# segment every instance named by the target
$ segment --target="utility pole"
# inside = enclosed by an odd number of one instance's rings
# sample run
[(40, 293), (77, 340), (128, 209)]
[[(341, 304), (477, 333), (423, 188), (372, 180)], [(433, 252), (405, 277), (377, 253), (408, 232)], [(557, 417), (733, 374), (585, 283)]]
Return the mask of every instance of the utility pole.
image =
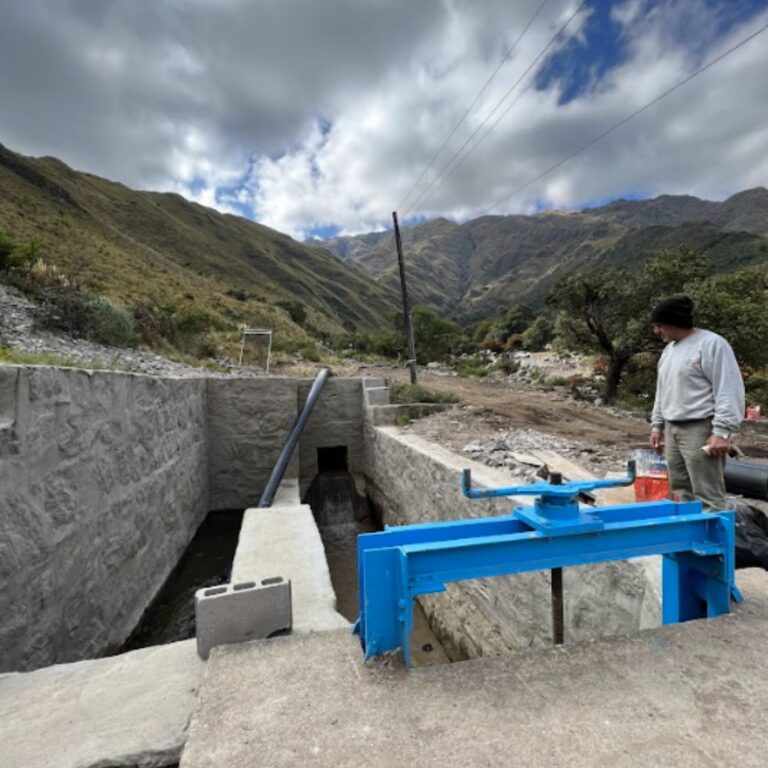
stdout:
[(409, 358), (408, 363), (410, 370), (410, 376), (411, 384), (417, 384), (416, 356), (415, 339), (413, 325), (408, 299), (403, 255), (400, 231), (397, 216), (397, 212), (393, 211), (394, 234), (398, 260), (401, 290), (403, 310), (405, 335)]

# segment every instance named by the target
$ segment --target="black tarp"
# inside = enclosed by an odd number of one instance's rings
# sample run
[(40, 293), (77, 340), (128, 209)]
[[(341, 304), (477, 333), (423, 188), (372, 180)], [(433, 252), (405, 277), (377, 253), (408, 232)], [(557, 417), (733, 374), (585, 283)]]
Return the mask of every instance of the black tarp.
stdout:
[(768, 570), (768, 517), (759, 509), (744, 502), (739, 502), (735, 505), (735, 548), (736, 568), (759, 567)]

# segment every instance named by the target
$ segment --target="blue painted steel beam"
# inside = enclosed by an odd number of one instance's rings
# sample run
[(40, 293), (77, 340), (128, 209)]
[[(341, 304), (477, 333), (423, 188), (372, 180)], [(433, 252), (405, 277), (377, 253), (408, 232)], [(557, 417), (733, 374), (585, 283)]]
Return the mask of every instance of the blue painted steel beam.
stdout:
[(727, 518), (710, 514), (706, 520), (698, 516), (656, 519), (653, 525), (638, 525), (634, 523), (619, 523), (607, 525), (596, 537), (588, 534), (557, 537), (545, 537), (533, 532), (499, 537), (484, 537), (460, 541), (404, 545), (398, 549), (408, 558), (408, 585), (418, 595), (420, 582), (446, 582), (474, 578), (485, 578), (512, 573), (588, 564), (650, 555), (694, 551), (702, 555), (721, 555), (725, 558)]
[(412, 626), (412, 600), (415, 595), (444, 590), (447, 582), (657, 554), (664, 555), (664, 623), (670, 623), (728, 612), (731, 591), (734, 586), (733, 513), (704, 514), (699, 503), (660, 502), (591, 509), (604, 525), (598, 532), (570, 532), (566, 535), (543, 535), (513, 517), (489, 518), (401, 527), (358, 537), (358, 556), (360, 593), (360, 618), (356, 626), (367, 658), (400, 647), (410, 663), (409, 637)]

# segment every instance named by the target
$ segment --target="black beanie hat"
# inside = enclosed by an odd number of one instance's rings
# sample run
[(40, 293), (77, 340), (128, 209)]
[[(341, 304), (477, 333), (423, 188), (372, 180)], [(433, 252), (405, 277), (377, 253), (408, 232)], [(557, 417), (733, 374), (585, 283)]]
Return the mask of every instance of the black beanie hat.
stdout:
[(693, 328), (693, 302), (688, 296), (680, 296), (670, 298), (663, 301), (656, 306), (651, 315), (651, 323), (655, 323), (672, 326), (679, 328), (688, 329)]

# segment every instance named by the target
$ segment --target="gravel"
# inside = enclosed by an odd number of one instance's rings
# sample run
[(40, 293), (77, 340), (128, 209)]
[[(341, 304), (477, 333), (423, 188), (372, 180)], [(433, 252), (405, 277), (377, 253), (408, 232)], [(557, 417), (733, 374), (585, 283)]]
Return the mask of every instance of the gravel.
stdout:
[(628, 456), (626, 450), (577, 442), (553, 433), (531, 428), (517, 429), (499, 428), (500, 416), (478, 407), (464, 406), (431, 416), (413, 423), (408, 429), (489, 466), (506, 469), (511, 475), (533, 481), (538, 479), (536, 465), (520, 460), (530, 451), (545, 449), (556, 452), (598, 476), (625, 469)]

